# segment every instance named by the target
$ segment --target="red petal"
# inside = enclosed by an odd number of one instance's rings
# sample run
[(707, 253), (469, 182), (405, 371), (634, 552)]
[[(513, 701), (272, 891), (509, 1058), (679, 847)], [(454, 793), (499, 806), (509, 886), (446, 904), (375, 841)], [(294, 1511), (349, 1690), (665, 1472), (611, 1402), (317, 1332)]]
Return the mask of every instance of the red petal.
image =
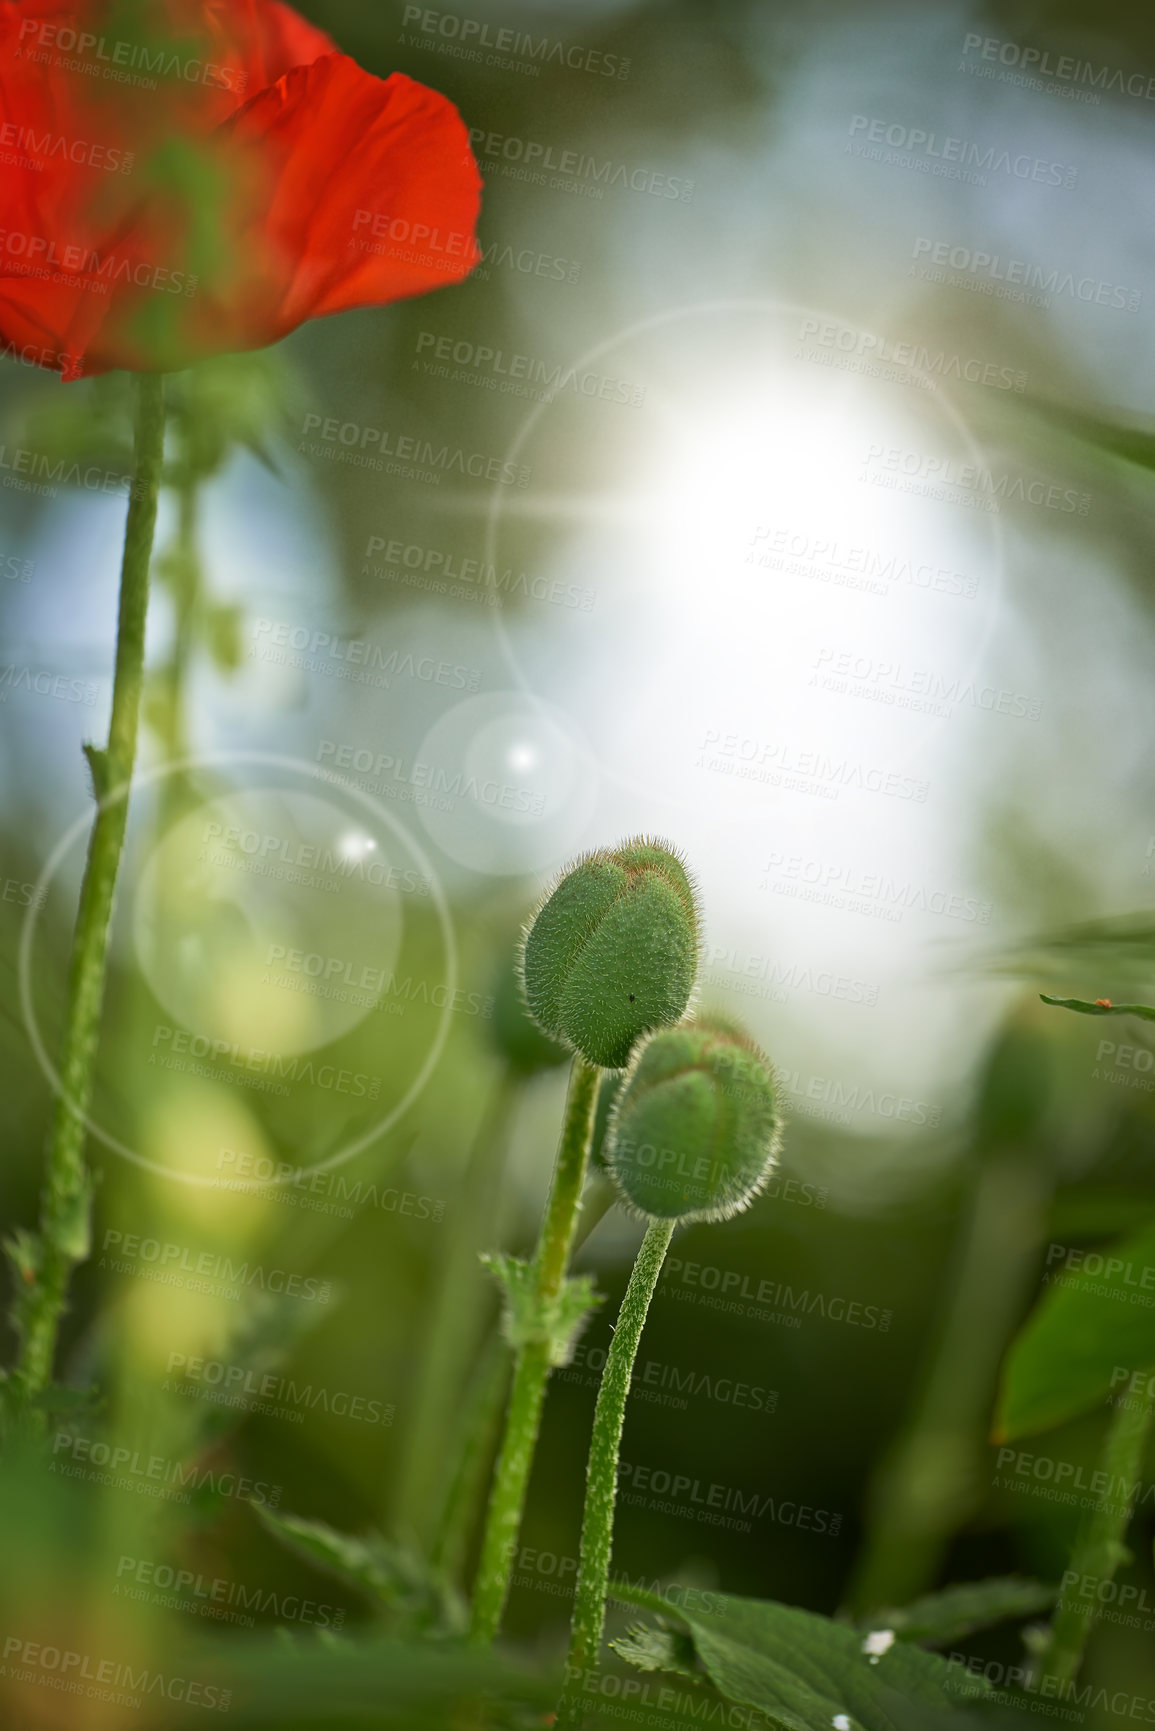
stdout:
[(338, 50), (330, 37), (280, 0), (203, 0), (203, 10), (216, 38), (223, 44), (232, 45), (237, 59), (245, 72), (245, 96), (250, 97), (278, 80), (294, 67), (307, 64)]
[(0, 277), (0, 352), (61, 372), (65, 381), (126, 363), (110, 358), (101, 365), (91, 365), (85, 357), (110, 308), (110, 297), (97, 295), (86, 282), (48, 282), (30, 277)]
[[(59, 44), (20, 54), (20, 30), (30, 21), (97, 30), (108, 9), (87, 0), (66, 11), (40, 0), (21, 8), (0, 0), (0, 118), (16, 123), (18, 136), (81, 139), (138, 155), (132, 174), (104, 172), (45, 146), (45, 161), (0, 172), (0, 342), (82, 359), (84, 370), (178, 368), (206, 355), (264, 346), (311, 317), (394, 300), (462, 279), (480, 257), (474, 236), (482, 186), (464, 125), (447, 99), (398, 74), (383, 82), (328, 48), (328, 38), (276, 0), (156, 0), (167, 30), (182, 35), (181, 66), (190, 43), (216, 78), (222, 66), (274, 81), (237, 108), (235, 91), (162, 74), (154, 91), (137, 80), (131, 87), (57, 65)], [(163, 146), (184, 152), (177, 159), (155, 154)], [(105, 65), (117, 39), (103, 38)], [(73, 376), (74, 362), (48, 361)]]
[(222, 130), (238, 145), (260, 145), (269, 184), (260, 237), (280, 286), (274, 324), (282, 335), (308, 318), (391, 301), (463, 280), (481, 257), (474, 234), (483, 186), (462, 120), (450, 100), (396, 72), (382, 82), (345, 56), (334, 55), (294, 72), (251, 101)]

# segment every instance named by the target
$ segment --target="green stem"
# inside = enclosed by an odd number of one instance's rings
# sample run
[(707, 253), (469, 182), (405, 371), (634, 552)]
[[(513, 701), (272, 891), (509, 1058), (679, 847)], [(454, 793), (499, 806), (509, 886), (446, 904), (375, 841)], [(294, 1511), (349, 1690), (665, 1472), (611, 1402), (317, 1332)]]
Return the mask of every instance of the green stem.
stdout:
[[(552, 1366), (549, 1339), (530, 1339), (518, 1350), (503, 1439), (490, 1498), (472, 1608), (470, 1641), (485, 1646), (496, 1636), (509, 1589), (509, 1580), (539, 1428), (547, 1380)], [(547, 1317), (561, 1290), (571, 1250), (588, 1164), (599, 1081), (599, 1069), (575, 1053), (566, 1104), (564, 1124), (547, 1207), (533, 1266), (537, 1314)]]
[(51, 1380), (56, 1344), (72, 1269), (89, 1255), (91, 1182), (84, 1157), (85, 1123), (92, 1097), (114, 896), (127, 825), (129, 789), (134, 768), (143, 673), (150, 565), (163, 463), (165, 416), (163, 375), (136, 374), (135, 466), (124, 540), (110, 730), (105, 752), (87, 748), (97, 804), (82, 883), (68, 980), (60, 1082), (54, 1109), (41, 1210), (38, 1262), (19, 1310), (21, 1351), (16, 1373), (17, 1385), (26, 1399), (43, 1390)]
[[(1120, 1565), (1130, 1559), (1124, 1541), (1133, 1507), (1155, 1405), (1148, 1393), (1123, 1399), (1112, 1415), (1098, 1465), (1105, 1485), (1077, 1537), (1068, 1568), (1081, 1579), (1092, 1575), (1099, 1583), (1111, 1581)], [(1035, 1664), (1039, 1680), (1056, 1677), (1060, 1691), (1076, 1677), (1092, 1621), (1078, 1604), (1061, 1598), (1055, 1611), (1048, 1638)], [(1144, 1378), (1144, 1389), (1149, 1388), (1152, 1378)]]
[[(566, 1674), (570, 1686), (579, 1684), (584, 1673), (597, 1663), (604, 1626), (612, 1547), (620, 1445), (626, 1408), (640, 1337), (675, 1225), (673, 1220), (653, 1220), (648, 1226), (626, 1289), (603, 1372), (593, 1420), (572, 1627)], [(554, 1730), (580, 1726), (583, 1714), (575, 1697), (562, 1701)]]
[[(491, 1326), (457, 1423), (458, 1437), (457, 1448), (440, 1497), (430, 1556), (433, 1566), (451, 1582), (460, 1578), (470, 1537), (476, 1528), (484, 1481), (493, 1456), (510, 1368), (510, 1351), (498, 1325)], [(608, 1179), (594, 1176), (586, 1186), (571, 1251), (571, 1261), (617, 1199), (617, 1193)]]

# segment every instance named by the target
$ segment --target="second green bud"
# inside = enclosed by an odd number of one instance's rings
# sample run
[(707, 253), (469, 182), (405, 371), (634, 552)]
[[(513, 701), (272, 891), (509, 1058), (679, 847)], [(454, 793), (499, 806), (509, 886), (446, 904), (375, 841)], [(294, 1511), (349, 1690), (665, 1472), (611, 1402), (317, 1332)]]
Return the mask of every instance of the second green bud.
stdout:
[(639, 1049), (613, 1110), (605, 1147), (605, 1165), (625, 1201), (648, 1219), (687, 1222), (724, 1220), (749, 1205), (772, 1171), (780, 1138), (780, 1122), (771, 1063), (739, 1026), (712, 1016), (654, 1033)]

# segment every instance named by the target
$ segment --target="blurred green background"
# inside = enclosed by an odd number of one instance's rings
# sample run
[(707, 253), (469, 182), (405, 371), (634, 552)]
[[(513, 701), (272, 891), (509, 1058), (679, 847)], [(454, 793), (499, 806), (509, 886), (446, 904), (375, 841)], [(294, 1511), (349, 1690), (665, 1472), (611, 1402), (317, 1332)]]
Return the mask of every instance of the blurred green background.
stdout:
[[(159, 1566), (243, 1587), (256, 1626), (308, 1624), (286, 1595), (368, 1623), (370, 1604), (276, 1544), (223, 1472), (279, 1489), (280, 1510), (427, 1545), (458, 1444), (480, 1422), (476, 1372), (498, 1305), (474, 1251), (531, 1246), (551, 1167), (566, 1072), (526, 1055), (509, 1028), (508, 968), (519, 926), (567, 856), (630, 832), (662, 833), (688, 854), (707, 910), (701, 1000), (741, 1015), (778, 1065), (788, 1125), (779, 1183), (738, 1221), (679, 1233), (642, 1342), (614, 1567), (824, 1610), (899, 1604), (936, 1584), (1013, 1571), (1055, 1582), (1071, 1547), (1073, 1513), (998, 1476), (990, 1423), (1001, 1357), (1040, 1289), (1049, 1245), (1100, 1247), (1155, 1216), (1154, 1055), (1144, 1024), (1063, 1017), (1036, 995), (1150, 996), (1151, 778), (1151, 126), (1155, 28), (1141, 7), (586, 4), (438, 9), (315, 2), (302, 8), (370, 71), (426, 80), (459, 104), (485, 169), (481, 270), (458, 289), (306, 326), (273, 353), (216, 363), (177, 400), (241, 440), (183, 516), (177, 488), (162, 505), (146, 734), (120, 901), (91, 1153), (99, 1177), (95, 1254), (76, 1279), (63, 1361), (78, 1404), (53, 1416), (57, 1465), (84, 1466), (94, 1438), (216, 1475), (189, 1504), (9, 1466), (4, 1626), (160, 1662), (221, 1622), (187, 1586), (179, 1607), (125, 1597)], [(0, 716), (5, 1221), (33, 1220), (88, 796), (81, 743), (104, 726), (123, 502), (83, 489), (34, 498), (8, 487), (0, 565), (4, 672)], [(607, 1299), (550, 1395), (506, 1629), (524, 1649), (557, 1660), (565, 1634), (596, 1372), (641, 1231), (612, 1209), (581, 1250)], [(126, 466), (124, 382), (70, 385), (6, 362), (0, 383), (4, 451), (71, 452)], [(1100, 1621), (1087, 1674), (1155, 1699), (1150, 1638)], [(373, 465), (403, 437), (519, 466), (513, 485), (433, 465), (420, 480)], [(761, 1509), (742, 1532), (653, 1506), (663, 1472)], [(118, 1708), (28, 1689), (17, 1702), (37, 1726), (121, 1724)], [(1090, 1468), (1105, 1421), (1097, 1414), (1038, 1440), (1037, 1451)], [(1150, 1505), (1141, 1507), (1122, 1575), (1155, 1602)], [(486, 27), (581, 53), (470, 47)], [(1086, 81), (1028, 70), (1024, 46), (1091, 69)], [(1021, 1645), (1011, 1628), (966, 1647), (1012, 1665)], [(218, 1384), (273, 1410), (214, 1404)]]

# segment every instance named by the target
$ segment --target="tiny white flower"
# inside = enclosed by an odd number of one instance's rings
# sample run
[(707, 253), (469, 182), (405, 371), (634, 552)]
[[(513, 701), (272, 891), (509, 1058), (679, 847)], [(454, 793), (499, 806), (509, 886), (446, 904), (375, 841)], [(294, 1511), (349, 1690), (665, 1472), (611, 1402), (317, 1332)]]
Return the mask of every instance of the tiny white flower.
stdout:
[(839, 1714), (833, 1717), (832, 1724), (835, 1731), (852, 1731), (851, 1721), (848, 1715), (844, 1714)]
[(877, 1664), (880, 1657), (887, 1652), (894, 1643), (896, 1637), (893, 1630), (876, 1630), (868, 1634), (863, 1641), (861, 1651), (870, 1656), (870, 1663)]

